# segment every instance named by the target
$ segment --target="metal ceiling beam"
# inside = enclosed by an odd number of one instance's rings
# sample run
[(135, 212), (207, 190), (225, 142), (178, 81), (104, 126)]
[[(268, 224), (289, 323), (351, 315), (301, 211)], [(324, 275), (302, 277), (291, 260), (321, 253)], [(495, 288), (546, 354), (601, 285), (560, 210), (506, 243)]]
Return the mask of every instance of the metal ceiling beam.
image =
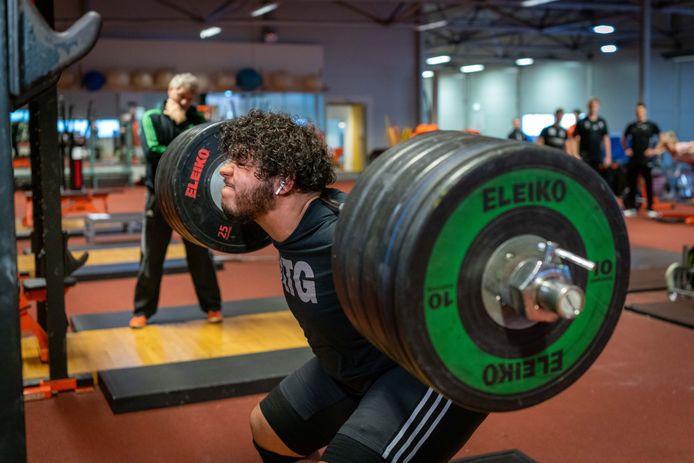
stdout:
[[(560, 35), (598, 37), (613, 39), (622, 35), (631, 35), (632, 31), (625, 31), (621, 33), (614, 33), (607, 36), (603, 35), (601, 36), (587, 29), (549, 29), (524, 26), (481, 24), (473, 24), (471, 25), (461, 21), (449, 22), (449, 26), (456, 26), (458, 31), (487, 31), (497, 33), (503, 33), (507, 32), (515, 34), (537, 33), (543, 35)], [(663, 37), (667, 36), (664, 34), (659, 34)], [(632, 33), (638, 33), (637, 30)]]
[(337, 0), (339, 1), (335, 1), (335, 4), (363, 16), (380, 25), (385, 25), (387, 24), (386, 20), (374, 14), (354, 5), (347, 1)]
[(155, 0), (156, 2), (184, 15), (184, 16), (197, 22), (204, 22), (205, 18), (194, 12), (190, 11), (187, 9), (173, 3), (168, 0)]
[[(210, 12), (204, 18), (206, 22), (212, 21), (216, 19), (230, 10), (237, 10), (245, 6), (249, 2), (246, 0), (226, 0)], [(234, 7), (233, 9), (230, 7)]]
[[(554, 2), (543, 4), (533, 7), (521, 7), (519, 1), (509, 0), (474, 0), (465, 2), (466, 6), (473, 7), (477, 6), (482, 7), (494, 6), (499, 7), (507, 7), (528, 10), (563, 10), (586, 11), (606, 11), (626, 13), (628, 12), (637, 13), (641, 7), (637, 4), (631, 3), (603, 2), (601, 1), (589, 2)], [(350, 3), (389, 4), (402, 2), (409, 3), (435, 4), (442, 6), (461, 6), (461, 0), (441, 0), (432, 2), (419, 0), (349, 0)], [(670, 4), (666, 6), (653, 7), (652, 12), (655, 14), (675, 14), (690, 15), (694, 13), (694, 7), (689, 7), (689, 5), (681, 6), (677, 4)], [(331, 3), (335, 0), (292, 0), (296, 3)]]
[(530, 28), (535, 29), (543, 36), (563, 47), (572, 50), (576, 48), (571, 44), (564, 41), (552, 35), (545, 33), (539, 28), (530, 22), (526, 20), (518, 18), (514, 15), (508, 13), (500, 8), (496, 7), (490, 7), (490, 9), (500, 16), (509, 20)]
[[(256, 27), (260, 26), (281, 27), (308, 27), (321, 28), (325, 27), (330, 28), (336, 27), (353, 28), (365, 28), (382, 27), (384, 26), (371, 21), (318, 21), (296, 20), (251, 19), (225, 19), (221, 19), (215, 20), (215, 24), (242, 27), (248, 26)], [(174, 24), (181, 25), (196, 25), (198, 22), (193, 22), (189, 19), (179, 18), (153, 18), (140, 17), (136, 18), (102, 18), (102, 23), (106, 26), (121, 26), (147, 24), (153, 24), (170, 25)], [(387, 26), (390, 28), (407, 29), (413, 29), (417, 24), (411, 23), (396, 22)], [(56, 20), (56, 25), (62, 26), (74, 23), (74, 18), (60, 18)]]

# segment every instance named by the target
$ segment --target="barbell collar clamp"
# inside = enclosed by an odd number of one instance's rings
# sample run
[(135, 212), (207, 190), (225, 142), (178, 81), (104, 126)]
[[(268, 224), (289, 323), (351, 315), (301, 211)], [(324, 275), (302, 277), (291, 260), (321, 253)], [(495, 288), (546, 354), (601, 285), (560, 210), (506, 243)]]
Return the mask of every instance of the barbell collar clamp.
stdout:
[(556, 246), (556, 243), (549, 241), (545, 243), (542, 242), (538, 244), (538, 248), (545, 251), (545, 262), (547, 263), (551, 262), (553, 256), (555, 255), (563, 260), (569, 261), (591, 272), (595, 270), (596, 264), (589, 260), (575, 254), (569, 251)]

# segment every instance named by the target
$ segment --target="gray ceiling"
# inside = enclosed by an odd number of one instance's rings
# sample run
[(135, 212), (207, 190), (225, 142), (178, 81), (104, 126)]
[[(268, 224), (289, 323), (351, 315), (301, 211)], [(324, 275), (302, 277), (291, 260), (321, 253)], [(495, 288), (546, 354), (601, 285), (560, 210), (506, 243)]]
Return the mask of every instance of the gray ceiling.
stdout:
[[(281, 40), (292, 37), (292, 31), (310, 28), (343, 31), (346, 38), (355, 31), (371, 28), (404, 28), (414, 31), (420, 26), (439, 21), (446, 21), (446, 26), (421, 33), (426, 55), (449, 54), (453, 56), (454, 64), (472, 60), (483, 62), (507, 61), (519, 57), (530, 57), (544, 59), (583, 59), (592, 57), (603, 43), (613, 43), (624, 49), (638, 50), (640, 42), (641, 6), (646, 0), (622, 1), (611, 0), (555, 1), (532, 7), (523, 7), (520, 0), (399, 1), (395, 0), (284, 0), (276, 10), (260, 18), (252, 18), (249, 13), (262, 4), (260, 0), (75, 0), (56, 0), (55, 5), (56, 27), (63, 30), (85, 11), (97, 10), (104, 19), (103, 36), (172, 39), (194, 39), (205, 25), (220, 25), (224, 31), (213, 40), (243, 41), (258, 40), (269, 30), (276, 32)], [(652, 45), (656, 51), (666, 54), (694, 53), (694, 1), (650, 0)], [(613, 25), (617, 31), (609, 36), (592, 33), (592, 26), (603, 23)]]

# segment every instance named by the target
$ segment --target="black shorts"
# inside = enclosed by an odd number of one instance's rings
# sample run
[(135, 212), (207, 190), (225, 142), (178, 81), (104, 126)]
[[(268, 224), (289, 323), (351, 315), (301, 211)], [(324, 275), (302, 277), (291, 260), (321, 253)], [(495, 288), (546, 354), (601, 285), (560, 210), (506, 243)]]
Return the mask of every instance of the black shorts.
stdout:
[(351, 394), (323, 371), (315, 357), (282, 381), (260, 404), (260, 408), (270, 425), (286, 446), (298, 454), (307, 455), (326, 446), (328, 447), (321, 460), (331, 463), (357, 462), (362, 463), (428, 463), (447, 462), (463, 445), (487, 415), (473, 412), (459, 407), (421, 383), (400, 367), (387, 370), (361, 397)]

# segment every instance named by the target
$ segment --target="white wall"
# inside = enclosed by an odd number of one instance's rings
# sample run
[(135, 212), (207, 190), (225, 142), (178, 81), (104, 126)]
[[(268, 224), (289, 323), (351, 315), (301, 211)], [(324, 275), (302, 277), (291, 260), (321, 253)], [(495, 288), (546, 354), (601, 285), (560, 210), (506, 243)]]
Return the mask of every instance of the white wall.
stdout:
[(567, 62), (541, 62), (519, 69), (520, 87), (519, 85), (520, 112), (524, 114), (535, 113), (553, 113), (559, 107), (563, 108), (566, 112), (570, 112), (577, 108), (584, 110), (588, 99), (591, 95), (589, 72), (591, 68), (589, 64), (572, 61)]
[[(445, 74), (439, 78), (438, 107), (438, 121), (442, 128), (459, 128), (460, 112), (466, 114), (465, 127), (481, 128), (484, 134), (504, 138), (511, 129), (511, 119), (519, 114), (551, 113), (558, 107), (562, 107), (566, 113), (578, 108), (585, 112), (587, 100), (593, 95), (601, 99), (601, 115), (607, 120), (610, 133), (617, 136), (634, 117), (634, 108), (638, 98), (639, 73), (638, 68), (638, 55), (625, 53), (613, 55), (602, 55), (589, 62), (537, 62), (532, 66), (521, 68), (510, 66), (503, 68), (490, 68), (482, 72), (466, 76), (471, 81), (469, 86), (453, 86), (447, 83), (456, 79), (456, 73)], [(678, 62), (653, 54), (652, 61), (649, 112), (649, 118), (657, 123), (662, 130), (676, 130), (681, 139), (694, 140), (694, 61)], [(480, 104), (480, 114), (474, 115), (473, 106), (476, 102)], [(450, 107), (457, 102), (465, 102), (463, 109)], [(482, 127), (476, 127), (477, 122), (474, 117), (482, 121)]]
[(445, 74), (436, 76), (437, 83), (436, 87), (437, 91), (438, 110), (437, 115), (439, 127), (444, 130), (459, 130), (467, 127), (468, 123), (467, 118), (466, 83), (465, 76), (459, 73), (453, 74)]
[(136, 70), (147, 70), (168, 69), (180, 72), (190, 70), (197, 72), (212, 72), (237, 71), (245, 67), (252, 67), (260, 71), (274, 71), (285, 70), (294, 74), (308, 74), (321, 71), (323, 64), (323, 48), (319, 45), (311, 45), (244, 43), (236, 43), (197, 41), (174, 41), (127, 39), (109, 39), (101, 38), (96, 44), (90, 53), (81, 60), (80, 64), (83, 69), (92, 69), (104, 70), (113, 69)]
[(302, 30), (302, 33), (283, 34), (289, 40), (295, 40), (299, 42), (310, 39), (310, 34), (323, 46), (324, 56), (323, 76), (327, 88), (325, 92), (326, 102), (364, 103), (366, 107), (367, 153), (375, 148), (387, 147), (385, 132), (385, 116), (389, 117), (392, 123), (401, 127), (414, 127), (417, 122), (417, 79), (415, 49), (415, 33), (405, 28), (323, 29), (316, 31)]
[(470, 82), (470, 93), (468, 109), (469, 118), (468, 123), (469, 128), (477, 129), (485, 133), (493, 134), (495, 136), (504, 137), (512, 130), (511, 122), (513, 118), (518, 116), (518, 100), (517, 84), (518, 72), (516, 68), (508, 67), (489, 67), (484, 71), (466, 75)]
[[(306, 27), (278, 29), (280, 44), (252, 44), (248, 32), (239, 37), (244, 43), (132, 39), (128, 40), (102, 38), (91, 53), (75, 66), (83, 70), (116, 68), (154, 70), (160, 68), (209, 72), (221, 72), (237, 70), (245, 66), (253, 66), (265, 70), (285, 70), (301, 74), (317, 71), (323, 75), (326, 102), (352, 102), (366, 104), (366, 124), (367, 152), (375, 148), (387, 146), (384, 120), (387, 115), (395, 125), (413, 127), (417, 122), (415, 35), (411, 29), (373, 26), (368, 27), (310, 28)], [(72, 92), (70, 97), (77, 102), (78, 111), (84, 112), (89, 99), (94, 100), (97, 117), (115, 117), (117, 109), (113, 105), (118, 97), (123, 105), (126, 98), (100, 91), (92, 93)], [(137, 95), (127, 95), (127, 100), (138, 100)]]

